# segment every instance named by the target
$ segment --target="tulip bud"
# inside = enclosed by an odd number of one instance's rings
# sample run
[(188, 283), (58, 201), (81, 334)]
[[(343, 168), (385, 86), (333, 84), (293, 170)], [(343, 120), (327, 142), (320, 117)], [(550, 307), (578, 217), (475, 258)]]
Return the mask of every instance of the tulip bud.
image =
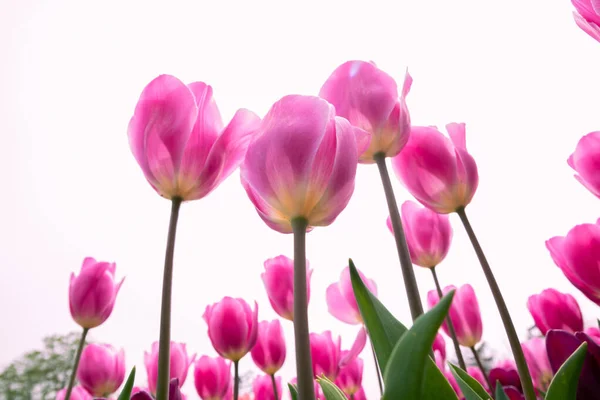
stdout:
[(527, 303), (528, 308), (534, 320), (536, 325), (544, 336), (549, 329), (562, 329), (573, 333), (579, 331), (583, 331), (583, 320), (580, 308), (574, 297), (569, 294), (563, 293), (551, 288), (543, 291), (539, 294), (530, 296)]
[(334, 342), (331, 331), (326, 331), (320, 334), (314, 333), (310, 333), (310, 344), (312, 359), (313, 373), (316, 378), (322, 375), (322, 374), (332, 381), (336, 380), (339, 370), (339, 364), (341, 349), (341, 339), (339, 336), (335, 342)]
[(286, 348), (284, 335), (279, 320), (265, 321), (259, 322), (257, 340), (251, 351), (252, 358), (257, 367), (268, 375), (274, 375), (282, 366), (286, 357)]
[(123, 349), (117, 349), (110, 345), (106, 344), (89, 344), (84, 349), (81, 356), (77, 373), (77, 378), (82, 386), (94, 397), (107, 397), (116, 392), (124, 380), (125, 376), (125, 355)]
[[(350, 324), (362, 324), (363, 320), (355, 297), (348, 267), (345, 267), (340, 276), (340, 281), (332, 284), (327, 288), (326, 295), (326, 299), (329, 312), (335, 317), (341, 321)], [(377, 284), (372, 280), (367, 278), (359, 271), (361, 278), (369, 290), (376, 296), (377, 294)]]
[(231, 373), (231, 363), (220, 357), (216, 357), (212, 358), (207, 356), (202, 356), (196, 363), (194, 369), (194, 381), (197, 393), (204, 400), (222, 400), (227, 398), (226, 396), (232, 385), (229, 383), (233, 381)]
[[(180, 387), (184, 385), (190, 365), (194, 362), (196, 356), (195, 354), (188, 358), (186, 344), (171, 341), (170, 346), (170, 366), (169, 373), (170, 379), (178, 379)], [(156, 394), (158, 372), (159, 342), (154, 342), (150, 352), (145, 352), (144, 357), (144, 361), (148, 378), (148, 383), (151, 394)]]

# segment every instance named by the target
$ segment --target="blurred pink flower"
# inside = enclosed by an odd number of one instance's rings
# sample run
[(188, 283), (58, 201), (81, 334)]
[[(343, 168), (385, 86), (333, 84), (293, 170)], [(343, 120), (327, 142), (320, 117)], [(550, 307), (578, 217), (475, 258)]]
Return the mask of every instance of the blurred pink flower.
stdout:
[(446, 354), (447, 356), (446, 349), (446, 345), (445, 341), (443, 337), (440, 333), (437, 333), (436, 337), (433, 343), (432, 348), (435, 359), (437, 365), (440, 370), (445, 370)]
[[(329, 312), (336, 318), (341, 321), (350, 324), (362, 324), (363, 320), (355, 297), (350, 276), (350, 272), (349, 267), (345, 267), (341, 273), (339, 282), (333, 283), (327, 288), (326, 295), (326, 300)], [(377, 294), (377, 284), (372, 280), (367, 278), (359, 271), (360, 276), (367, 287), (376, 297)]]
[(312, 359), (313, 373), (316, 378), (322, 375), (322, 374), (332, 381), (336, 380), (339, 370), (339, 363), (341, 354), (341, 339), (339, 336), (335, 342), (330, 331), (326, 331), (320, 334), (316, 333), (310, 333), (310, 343)]
[(522, 346), (527, 364), (531, 373), (534, 384), (537, 389), (546, 392), (552, 379), (553, 374), (548, 357), (545, 338), (534, 337), (523, 343)]
[(555, 289), (549, 288), (538, 294), (530, 296), (527, 303), (528, 308), (536, 324), (544, 336), (549, 329), (563, 329), (574, 333), (583, 329), (583, 320), (580, 308), (577, 302), (573, 296), (569, 294), (560, 292)]
[(201, 356), (196, 362), (194, 368), (194, 382), (197, 392), (201, 399), (206, 400), (225, 400), (229, 390), (231, 389), (233, 380), (231, 372), (231, 363), (220, 357)]
[[(583, 136), (579, 141), (573, 154), (568, 159), (568, 165), (579, 174), (574, 177), (597, 197), (600, 197), (600, 131), (596, 131)], [(582, 3), (587, 1), (581, 0)], [(600, 21), (600, 16), (597, 17)]]
[(596, 0), (572, 0), (572, 3), (575, 7), (577, 11), (573, 13), (575, 21), (580, 28), (594, 39), (600, 42), (600, 3)]
[[(188, 356), (186, 346), (187, 344), (171, 341), (170, 346), (170, 364), (169, 375), (171, 380), (177, 377), (180, 387), (185, 383), (190, 365), (194, 362), (196, 355)], [(159, 342), (154, 342), (150, 352), (144, 352), (144, 361), (148, 379), (148, 383), (149, 389), (152, 394), (156, 393), (158, 373)]]
[(108, 344), (89, 344), (84, 349), (82, 353), (77, 372), (77, 378), (82, 386), (94, 397), (107, 397), (116, 392), (121, 385), (125, 377), (125, 354), (123, 349), (118, 349)]
[(274, 375), (282, 366), (286, 357), (286, 344), (282, 328), (279, 320), (263, 321), (259, 323), (258, 330), (257, 341), (251, 351), (251, 357), (258, 368), (268, 375)]
[(276, 399), (275, 398), (272, 382), (272, 379), (270, 375), (260, 375), (255, 378), (252, 385), (252, 390), (255, 400), (274, 400), (278, 400), (282, 399), (283, 389), (280, 376), (275, 377), (278, 393), (278, 398)]
[[(88, 392), (81, 386), (77, 386), (79, 385), (73, 387), (71, 392), (70, 399), (71, 400), (92, 400), (92, 398)], [(64, 400), (66, 395), (67, 388), (64, 388), (58, 392), (56, 396), (56, 400)]]
[[(340, 369), (336, 379), (335, 384), (349, 397), (357, 393), (361, 389), (364, 364), (363, 360), (361, 358), (355, 357), (352, 361)], [(349, 352), (344, 350), (341, 354), (343, 356)]]

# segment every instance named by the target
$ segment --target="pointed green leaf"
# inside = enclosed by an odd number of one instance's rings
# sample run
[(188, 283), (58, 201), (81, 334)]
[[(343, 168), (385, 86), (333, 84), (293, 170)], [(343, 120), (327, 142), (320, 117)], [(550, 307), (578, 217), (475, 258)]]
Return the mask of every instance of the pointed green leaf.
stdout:
[(565, 362), (560, 368), (552, 380), (547, 392), (545, 399), (548, 400), (576, 400), (578, 383), (582, 367), (587, 354), (587, 343), (583, 342), (580, 346)]
[(118, 398), (118, 400), (128, 400), (130, 399), (132, 390), (134, 385), (136, 369), (134, 365), (131, 371), (125, 384)]
[(347, 400), (347, 398), (341, 389), (338, 388), (335, 384), (325, 377), (324, 376), (317, 378), (317, 381), (321, 387), (326, 400)]
[(468, 373), (457, 366), (449, 363), (449, 367), (458, 384), (461, 389), (466, 400), (488, 400), (492, 398), (489, 394), (479, 382), (468, 374)]
[[(428, 312), (417, 318), (411, 328), (400, 339), (396, 345), (389, 359), (387, 368), (384, 374), (385, 389), (384, 394), (384, 400), (407, 400), (422, 399), (425, 368), (433, 342), (438, 331), (448, 312), (454, 294), (452, 290), (441, 299), (439, 303)], [(441, 398), (438, 393), (436, 398)]]
[(500, 382), (501, 381), (496, 381), (495, 399), (498, 400), (510, 400), (506, 394)]
[(298, 393), (295, 385), (288, 383), (288, 387), (291, 395), (292, 400), (298, 400)]

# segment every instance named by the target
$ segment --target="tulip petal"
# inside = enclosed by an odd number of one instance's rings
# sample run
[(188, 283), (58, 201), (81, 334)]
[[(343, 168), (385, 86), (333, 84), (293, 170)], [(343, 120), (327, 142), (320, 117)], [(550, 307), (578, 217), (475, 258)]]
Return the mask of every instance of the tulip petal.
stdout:
[(340, 368), (342, 368), (354, 361), (360, 354), (363, 350), (366, 344), (367, 339), (367, 335), (366, 330), (363, 325), (359, 330), (358, 334), (349, 351), (344, 354), (340, 359), (339, 364)]
[(589, 22), (576, 12), (573, 13), (576, 24), (585, 32), (595, 40), (600, 42), (600, 27), (596, 24), (592, 22)]
[(326, 300), (329, 313), (341, 321), (350, 324), (356, 324), (360, 322), (357, 318), (355, 309), (348, 303), (345, 297), (342, 293), (338, 283), (334, 283), (329, 286), (326, 291)]

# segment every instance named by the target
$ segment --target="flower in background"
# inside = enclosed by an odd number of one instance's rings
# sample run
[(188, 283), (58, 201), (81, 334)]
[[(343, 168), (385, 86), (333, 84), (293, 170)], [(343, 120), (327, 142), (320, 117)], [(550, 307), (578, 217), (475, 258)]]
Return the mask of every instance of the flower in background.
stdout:
[(123, 349), (118, 349), (108, 344), (89, 344), (84, 349), (81, 356), (77, 373), (77, 378), (82, 386), (94, 397), (108, 397), (117, 391), (121, 385), (125, 377), (125, 354)]
[(493, 387), (491, 393), (495, 393), (496, 382), (500, 383), (508, 394), (509, 390), (508, 388), (513, 388), (520, 393), (522, 388), (516, 365), (514, 361), (509, 359), (505, 359), (496, 363), (489, 373), (489, 379)]
[(556, 236), (546, 241), (546, 245), (555, 263), (562, 271), (569, 281), (586, 296), (600, 306), (600, 220), (593, 224), (584, 224), (578, 225), (571, 229), (565, 237)]
[(437, 333), (432, 346), (432, 350), (435, 358), (435, 361), (442, 372), (445, 368), (446, 354), (447, 356), (446, 349), (446, 345), (445, 341), (443, 337), (440, 333)]
[(212, 87), (202, 82), (196, 82), (186, 85), (172, 75), (161, 75), (152, 81), (144, 88), (129, 124), (128, 133), (131, 148), (134, 156), (151, 186), (162, 196), (169, 199), (195, 200), (206, 196), (236, 169), (244, 158), (249, 143), (260, 122), (260, 118), (246, 109), (239, 109), (229, 124), (224, 127), (216, 104), (212, 96)]
[(363, 143), (364, 150), (360, 155), (359, 162), (364, 163), (374, 163), (374, 155), (383, 153), (385, 157), (392, 157), (398, 154), (407, 142), (410, 132), (410, 117), (405, 99), (410, 90), (412, 78), (406, 71), (401, 97), (399, 98), (397, 85), (393, 78), (381, 70), (373, 63), (361, 61), (348, 61), (337, 68), (326, 81), (322, 87), (319, 95), (331, 103), (335, 108), (337, 115), (345, 118), (353, 125), (367, 132), (369, 136), (360, 135), (357, 140), (366, 140), (370, 138), (370, 143)]
[[(81, 386), (74, 386), (72, 389), (70, 397), (71, 400), (92, 400), (92, 398), (88, 392)], [(56, 396), (56, 400), (64, 400), (65, 398), (67, 389), (66, 388), (59, 391)]]
[(338, 335), (338, 339), (334, 342), (331, 331), (326, 331), (320, 334), (316, 333), (310, 333), (310, 343), (312, 359), (313, 373), (316, 378), (322, 375), (322, 374), (332, 381), (336, 380), (339, 370), (339, 362), (341, 354), (341, 339)]
[(484, 376), (483, 373), (480, 368), (472, 366), (471, 367), (467, 367), (467, 373), (472, 377), (478, 381), (485, 389), (488, 389), (488, 386)]
[[(183, 386), (187, 376), (190, 365), (194, 362), (196, 356), (195, 354), (189, 357), (187, 353), (186, 344), (171, 341), (170, 346), (170, 367), (169, 371), (170, 379), (174, 379), (177, 378), (180, 385)], [(152, 394), (156, 393), (158, 374), (159, 341), (152, 344), (151, 352), (144, 352), (144, 361), (147, 373), (149, 390)]]
[(335, 116), (334, 107), (321, 98), (309, 96), (289, 95), (276, 102), (268, 112), (247, 152), (245, 159), (241, 166), (241, 176), (242, 184), (260, 216), (269, 227), (281, 233), (292, 233), (291, 220), (302, 217), (308, 221), (309, 228), (330, 225), (347, 205), (354, 190), (359, 150), (355, 139), (357, 128), (352, 127), (347, 120)]
[(577, 11), (573, 13), (575, 21), (580, 28), (594, 39), (600, 42), (600, 4), (595, 0), (572, 0), (572, 3), (575, 7)]
[(592, 339), (600, 346), (600, 329), (596, 327), (591, 327), (584, 330), (585, 335), (586, 334)]
[(420, 203), (434, 211), (443, 214), (451, 213), (468, 205), (472, 199), (478, 186), (478, 172), (476, 162), (466, 149), (466, 135), (464, 123), (451, 123), (446, 126), (450, 140), (434, 127), (412, 127), (409, 140), (402, 152), (392, 159), (392, 165), (397, 176), (401, 182)]
[[(283, 255), (268, 259), (264, 262), (265, 272), (260, 275), (262, 279), (270, 302), (275, 312), (283, 318), (293, 321), (294, 277), (294, 261)], [(307, 269), (307, 300), (310, 300), (310, 283), (312, 271), (309, 267), (309, 263), (307, 259), (306, 263)]]
[[(336, 318), (341, 321), (350, 324), (362, 324), (363, 320), (355, 297), (350, 276), (350, 272), (349, 267), (345, 267), (341, 273), (339, 282), (334, 283), (329, 286), (326, 292), (326, 300), (329, 312)], [(361, 278), (369, 290), (376, 296), (377, 294), (377, 284), (372, 280), (367, 278), (359, 271)]]
[(532, 378), (537, 389), (546, 392), (553, 377), (553, 372), (547, 355), (545, 338), (534, 337), (523, 343), (522, 346), (527, 364), (531, 372)]
[(575, 152), (568, 158), (568, 165), (572, 168), (579, 174), (574, 177), (587, 188), (591, 192), (598, 197), (600, 197), (600, 131), (596, 131), (588, 134), (582, 137), (577, 144)]
[[(364, 364), (363, 360), (355, 356), (350, 362), (340, 369), (336, 379), (335, 384), (349, 397), (353, 396), (361, 389)], [(350, 352), (344, 350), (341, 354), (342, 358)]]
[(277, 399), (275, 399), (274, 391), (272, 381), (271, 375), (260, 375), (255, 378), (252, 385), (252, 391), (254, 395), (255, 400), (278, 400), (282, 399), (283, 390), (280, 376), (275, 378), (278, 394)]
[(215, 350), (223, 357), (232, 361), (238, 361), (246, 355), (256, 343), (258, 331), (258, 306), (255, 301), (254, 310), (242, 299), (236, 299), (229, 297), (224, 297), (221, 301), (207, 307), (204, 314), (204, 318), (208, 326), (208, 335)]
[(95, 328), (103, 323), (112, 313), (117, 295), (124, 280), (124, 277), (118, 284), (115, 280), (116, 263), (100, 262), (91, 257), (86, 257), (83, 262), (79, 276), (71, 274), (69, 290), (69, 302), (71, 314), (76, 323), (85, 329)]
[(537, 294), (530, 296), (527, 303), (528, 308), (536, 324), (544, 336), (549, 329), (563, 329), (571, 332), (575, 332), (583, 330), (583, 317), (579, 305), (573, 296), (569, 294), (560, 292), (554, 289), (550, 288)]
[(274, 375), (282, 366), (286, 357), (286, 346), (283, 331), (279, 320), (263, 321), (258, 324), (258, 331), (257, 340), (251, 351), (251, 357), (258, 368), (268, 375)]
[(220, 357), (201, 356), (196, 362), (194, 368), (194, 382), (196, 390), (201, 399), (206, 400), (226, 400), (228, 392), (232, 387), (231, 363)]

